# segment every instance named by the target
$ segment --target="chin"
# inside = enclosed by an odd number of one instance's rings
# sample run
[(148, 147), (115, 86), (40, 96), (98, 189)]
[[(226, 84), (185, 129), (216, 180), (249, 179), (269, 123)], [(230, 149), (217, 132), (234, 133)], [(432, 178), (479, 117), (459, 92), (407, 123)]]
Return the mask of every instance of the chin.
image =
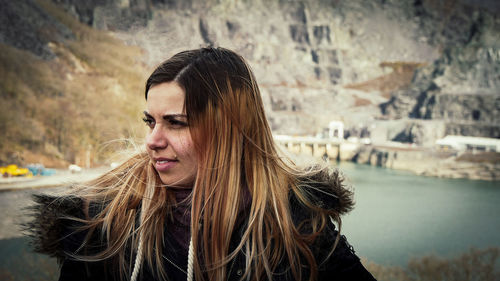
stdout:
[(189, 184), (181, 180), (177, 179), (173, 179), (169, 177), (161, 177), (160, 175), (161, 182), (165, 185), (173, 188), (184, 189), (188, 188), (192, 188), (193, 184)]

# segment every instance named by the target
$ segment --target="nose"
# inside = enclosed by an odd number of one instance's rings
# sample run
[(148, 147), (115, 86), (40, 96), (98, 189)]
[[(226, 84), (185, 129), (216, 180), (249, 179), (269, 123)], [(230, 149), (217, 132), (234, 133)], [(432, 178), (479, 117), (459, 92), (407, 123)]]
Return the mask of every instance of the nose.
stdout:
[(146, 143), (147, 147), (151, 150), (154, 150), (163, 149), (167, 147), (167, 139), (161, 127), (162, 126), (155, 126), (152, 131), (150, 131), (146, 137)]

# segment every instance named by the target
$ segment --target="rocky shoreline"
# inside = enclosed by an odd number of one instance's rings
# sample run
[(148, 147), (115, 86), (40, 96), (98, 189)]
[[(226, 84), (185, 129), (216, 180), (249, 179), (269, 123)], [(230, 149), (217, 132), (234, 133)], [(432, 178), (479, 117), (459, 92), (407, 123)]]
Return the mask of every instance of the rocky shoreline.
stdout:
[(376, 146), (369, 145), (365, 146), (361, 146), (354, 152), (349, 160), (361, 164), (366, 164), (400, 170), (410, 171), (418, 175), (448, 178), (458, 178), (476, 180), (500, 181), (500, 153), (486, 152), (475, 152), (442, 151), (434, 149), (427, 148)]

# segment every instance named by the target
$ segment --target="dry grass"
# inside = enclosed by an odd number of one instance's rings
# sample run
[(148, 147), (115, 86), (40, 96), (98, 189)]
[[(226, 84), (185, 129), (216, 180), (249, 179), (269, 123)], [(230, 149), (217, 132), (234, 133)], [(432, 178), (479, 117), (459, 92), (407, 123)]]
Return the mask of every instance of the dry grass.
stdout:
[(49, 156), (45, 154), (40, 153), (36, 153), (32, 151), (28, 150), (24, 150), (21, 154), (21, 158), (27, 163), (43, 163), (45, 167), (46, 166), (49, 167), (62, 169), (63, 168), (67, 168), (70, 163), (64, 159), (55, 157), (51, 155)]
[(359, 96), (354, 95), (355, 103), (354, 101), (354, 106), (357, 107), (369, 105), (373, 104), (372, 103), (370, 100), (358, 97)]
[(488, 163), (499, 164), (500, 162), (500, 153), (496, 152), (479, 152), (475, 153), (469, 152), (467, 152), (460, 155), (456, 158), (456, 161), (470, 162), (477, 163)]
[[(22, 51), (6, 45), (0, 45), (0, 91), (3, 97), (0, 106), (0, 129), (5, 135), (0, 141), (0, 162), (8, 163), (25, 164), (33, 161), (29, 155), (37, 155), (46, 166), (61, 165), (67, 162), (74, 162), (80, 153), (89, 147), (98, 148), (101, 144), (112, 140), (130, 137), (141, 130), (140, 115), (143, 103), (143, 86), (147, 72), (146, 67), (139, 62), (142, 53), (140, 49), (126, 45), (102, 31), (94, 30), (80, 23), (51, 2), (46, 0), (38, 0), (37, 3), (57, 20), (72, 30), (77, 39), (60, 42), (52, 42), (48, 45), (58, 57), (50, 61), (43, 60), (26, 51)], [(92, 155), (98, 163), (108, 155)], [(57, 164), (53, 162), (50, 158), (56, 159)]]
[(483, 250), (475, 249), (471, 249), (467, 252), (455, 258), (447, 259), (432, 255), (410, 260), (406, 268), (398, 267), (388, 267), (365, 262), (365, 265), (378, 281), (496, 281), (500, 280), (500, 274), (498, 262), (498, 258), (500, 254), (500, 248), (489, 248)]
[(378, 77), (374, 79), (359, 83), (351, 84), (345, 86), (345, 88), (353, 89), (368, 92), (373, 91), (377, 91), (381, 92), (384, 97), (389, 98), (391, 93), (391, 92), (407, 88), (411, 83), (415, 70), (419, 67), (424, 65), (420, 63), (408, 62), (385, 62), (380, 64), (381, 67), (391, 67), (394, 71), (392, 73)]

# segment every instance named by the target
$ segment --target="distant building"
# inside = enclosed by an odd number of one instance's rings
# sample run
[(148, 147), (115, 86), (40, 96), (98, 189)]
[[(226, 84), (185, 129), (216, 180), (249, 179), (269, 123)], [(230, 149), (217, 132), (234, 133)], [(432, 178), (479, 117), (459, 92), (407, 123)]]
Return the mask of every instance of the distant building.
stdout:
[(344, 138), (344, 123), (340, 121), (332, 121), (329, 123), (328, 130), (328, 138), (333, 139), (338, 139), (343, 140)]
[(479, 137), (460, 136), (449, 135), (444, 138), (436, 140), (436, 145), (443, 149), (454, 149), (462, 151), (467, 151), (465, 150), (474, 151), (487, 151), (500, 152), (500, 139)]

